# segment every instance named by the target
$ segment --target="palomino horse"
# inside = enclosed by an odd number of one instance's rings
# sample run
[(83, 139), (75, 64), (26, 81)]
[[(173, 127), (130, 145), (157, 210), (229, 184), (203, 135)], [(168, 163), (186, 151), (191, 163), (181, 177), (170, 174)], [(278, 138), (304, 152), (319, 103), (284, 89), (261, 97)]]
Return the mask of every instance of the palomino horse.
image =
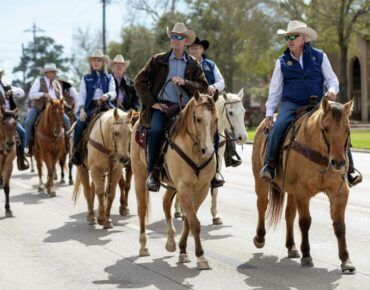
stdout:
[[(242, 88), (238, 94), (224, 93), (221, 95), (224, 97), (218, 99), (216, 103), (216, 107), (218, 114), (218, 130), (220, 137), (220, 142), (218, 154), (219, 156), (219, 170), (221, 171), (226, 146), (225, 145), (225, 131), (229, 132), (233, 139), (240, 145), (244, 144), (247, 139), (247, 135), (244, 120), (245, 110), (243, 106), (242, 100), (244, 93)], [(218, 188), (211, 188), (211, 194), (212, 200), (211, 213), (213, 217), (212, 221), (214, 225), (222, 225), (222, 219), (218, 216), (217, 207)], [(176, 197), (175, 210), (175, 217), (181, 217), (180, 206), (178, 197)]]
[(15, 148), (16, 140), (16, 111), (8, 111), (1, 107), (0, 116), (0, 171), (6, 200), (5, 204), (6, 216), (11, 217), (13, 216), (12, 212), (10, 208), (9, 199), (9, 194), (10, 190), (9, 183), (13, 168), (13, 161), (16, 156), (16, 146)]
[(345, 233), (345, 210), (349, 193), (349, 188), (345, 178), (348, 166), (347, 151), (349, 140), (349, 118), (352, 108), (352, 100), (344, 105), (334, 102), (329, 102), (325, 96), (316, 110), (302, 116), (289, 132), (282, 148), (281, 164), (278, 170), (276, 180), (272, 185), (258, 176), (263, 163), (266, 140), (264, 133), (265, 126), (263, 122), (258, 127), (254, 141), (252, 159), (257, 197), (258, 219), (257, 234), (254, 239), (254, 243), (257, 248), (263, 248), (265, 241), (265, 213), (269, 202), (269, 215), (271, 224), (276, 225), (282, 213), (285, 192), (289, 193), (285, 215), (287, 228), (286, 243), (289, 258), (300, 258), (295, 246), (293, 231), (293, 226), (297, 208), (299, 215), (299, 224), (302, 236), (301, 249), (302, 254), (301, 265), (311, 267), (313, 263), (310, 255), (309, 234), (311, 219), (309, 208), (310, 199), (319, 192), (326, 192), (330, 202), (330, 211), (335, 234), (337, 238), (342, 271), (354, 271), (355, 267), (351, 263), (347, 249)]
[(56, 195), (54, 187), (54, 176), (56, 164), (63, 152), (65, 144), (64, 129), (64, 123), (63, 119), (64, 111), (63, 99), (51, 99), (47, 105), (45, 110), (41, 113), (35, 128), (34, 156), (37, 164), (39, 179), (39, 190), (40, 192), (44, 191), (44, 186), (42, 176), (42, 163), (44, 162), (47, 168), (48, 174), (46, 186), (47, 192), (49, 197), (53, 197)]
[[(162, 179), (168, 186), (163, 202), (163, 206), (168, 226), (168, 236), (165, 250), (172, 252), (176, 251), (175, 232), (171, 212), (172, 198), (176, 192), (179, 197), (182, 209), (185, 215), (182, 232), (179, 244), (180, 252), (179, 263), (190, 262), (186, 251), (189, 229), (193, 234), (195, 242), (195, 252), (198, 259), (197, 263), (198, 269), (209, 269), (208, 263), (205, 258), (200, 239), (200, 223), (196, 214), (207, 194), (210, 182), (215, 173), (216, 167), (216, 162), (214, 154), (213, 139), (217, 126), (217, 113), (214, 102), (218, 99), (218, 92), (212, 97), (196, 93), (179, 115), (174, 128), (168, 137), (169, 144), (164, 157), (164, 165), (167, 177)], [(136, 143), (134, 133), (131, 142), (131, 150), (132, 168), (134, 176), (140, 226), (140, 256), (146, 256), (150, 253), (146, 247), (146, 220), (149, 214), (149, 194), (145, 184), (148, 176), (146, 168), (146, 152)], [(139, 122), (134, 126), (134, 132), (136, 132)]]
[[(129, 161), (129, 146), (132, 129), (131, 122), (132, 112), (126, 113), (121, 110), (117, 109), (107, 111), (103, 113), (92, 123), (90, 132), (86, 131), (89, 135), (87, 146), (87, 154), (82, 165), (77, 167), (77, 174), (74, 187), (73, 198), (76, 202), (79, 192), (80, 184), (82, 184), (88, 207), (87, 221), (92, 225), (96, 223), (94, 208), (94, 197), (96, 192), (99, 202), (99, 208), (98, 223), (106, 229), (113, 227), (110, 215), (112, 203), (114, 199), (117, 184), (122, 174), (122, 169)], [(89, 170), (91, 175), (91, 185), (90, 182)]]

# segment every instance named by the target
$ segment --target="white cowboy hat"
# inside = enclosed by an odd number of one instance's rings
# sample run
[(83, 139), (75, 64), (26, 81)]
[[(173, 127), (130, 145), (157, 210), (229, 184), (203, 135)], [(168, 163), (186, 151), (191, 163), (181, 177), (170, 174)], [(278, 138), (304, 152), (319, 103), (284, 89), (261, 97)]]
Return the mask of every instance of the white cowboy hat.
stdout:
[(173, 34), (177, 34), (184, 35), (186, 39), (185, 40), (185, 45), (189, 45), (193, 43), (195, 39), (196, 35), (192, 30), (188, 30), (184, 24), (185, 23), (176, 23), (171, 32), (167, 26), (167, 34), (170, 39), (172, 33)]
[(102, 59), (107, 65), (110, 59), (109, 56), (103, 54), (102, 50), (98, 49), (95, 50), (94, 50), (92, 54), (88, 57), (88, 59), (89, 63), (91, 59), (94, 58)]
[(294, 21), (289, 21), (287, 28), (287, 30), (279, 29), (277, 32), (278, 35), (284, 35), (297, 33), (300, 34), (305, 34), (306, 36), (306, 40), (307, 42), (316, 40), (318, 36), (316, 31), (309, 27), (304, 23), (296, 20), (292, 20)]
[(116, 55), (114, 59), (111, 62), (111, 66), (113, 66), (115, 64), (124, 64), (126, 69), (129, 67), (130, 63), (130, 61), (128, 60), (125, 61), (124, 57), (121, 55)]
[(73, 80), (72, 80), (66, 75), (64, 74), (60, 76), (59, 75), (58, 80), (66, 83), (67, 83), (71, 85), (73, 85)]
[(57, 72), (57, 68), (55, 64), (53, 63), (48, 63), (44, 65), (43, 71), (44, 73), (49, 72)]

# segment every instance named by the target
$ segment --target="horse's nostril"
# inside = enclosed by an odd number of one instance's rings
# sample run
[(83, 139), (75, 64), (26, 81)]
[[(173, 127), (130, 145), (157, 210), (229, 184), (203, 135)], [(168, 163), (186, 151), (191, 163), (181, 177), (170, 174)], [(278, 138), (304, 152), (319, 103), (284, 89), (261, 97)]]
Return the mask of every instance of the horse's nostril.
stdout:
[(206, 153), (206, 149), (204, 148), (201, 149), (202, 154), (205, 154)]
[(7, 141), (9, 142), (6, 142), (6, 144), (9, 148), (10, 147), (14, 146), (15, 143), (11, 141)]
[(242, 139), (241, 135), (240, 137), (239, 135), (238, 140), (241, 141)]

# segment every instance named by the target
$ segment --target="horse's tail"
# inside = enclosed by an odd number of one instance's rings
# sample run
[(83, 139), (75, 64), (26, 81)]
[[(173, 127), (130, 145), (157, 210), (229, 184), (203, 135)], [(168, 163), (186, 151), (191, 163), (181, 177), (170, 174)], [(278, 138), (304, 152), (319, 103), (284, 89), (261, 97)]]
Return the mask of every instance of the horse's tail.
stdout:
[(77, 170), (76, 173), (75, 181), (74, 185), (73, 194), (72, 200), (76, 203), (77, 200), (79, 196), (81, 183), (81, 179), (79, 170)]
[(276, 227), (281, 217), (284, 203), (285, 194), (278, 186), (271, 184), (269, 194), (269, 203), (267, 215), (268, 219), (268, 225)]

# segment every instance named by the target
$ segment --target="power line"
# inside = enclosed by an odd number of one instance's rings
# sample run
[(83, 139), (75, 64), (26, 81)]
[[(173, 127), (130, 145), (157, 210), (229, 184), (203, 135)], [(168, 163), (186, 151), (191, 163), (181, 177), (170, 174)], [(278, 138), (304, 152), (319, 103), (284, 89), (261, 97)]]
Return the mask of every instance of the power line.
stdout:
[(44, 30), (36, 26), (35, 22), (34, 22), (32, 27), (28, 29), (24, 30), (24, 32), (32, 32), (33, 34), (33, 60), (35, 63), (36, 59), (36, 36), (37, 38), (36, 33), (39, 32), (44, 32)]

